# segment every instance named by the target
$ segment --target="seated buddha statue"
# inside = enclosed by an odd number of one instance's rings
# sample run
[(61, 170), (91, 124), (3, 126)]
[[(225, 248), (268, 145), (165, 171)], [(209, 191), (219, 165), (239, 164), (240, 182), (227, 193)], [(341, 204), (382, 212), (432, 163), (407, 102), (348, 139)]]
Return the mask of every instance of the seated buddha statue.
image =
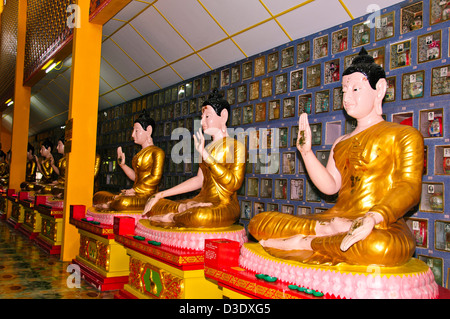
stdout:
[(0, 151), (0, 185), (5, 186), (9, 185), (8, 184), (9, 178), (9, 165), (6, 159), (6, 155), (1, 149)]
[(34, 147), (29, 143), (28, 142), (27, 152), (26, 173), (25, 180), (26, 181), (21, 183), (20, 188), (24, 191), (32, 191), (34, 188), (34, 184), (36, 180), (36, 169), (37, 167), (34, 155)]
[(41, 157), (39, 160), (35, 154), (35, 159), (38, 171), (42, 174), (40, 181), (34, 185), (34, 190), (37, 192), (49, 192), (52, 186), (48, 186), (55, 180), (54, 174), (55, 176), (54, 168), (56, 167), (53, 155), (52, 154), (53, 144), (48, 138), (44, 140), (41, 146), (40, 153)]
[(347, 69), (343, 72), (342, 83), (344, 108), (348, 115), (356, 119), (357, 125), (354, 131), (338, 138), (332, 146), (326, 167), (319, 162), (311, 148), (311, 131), (306, 113), (300, 115), (297, 147), (303, 159), (310, 179), (322, 193), (331, 195), (338, 192), (337, 201), (333, 207), (324, 212), (303, 216), (296, 216), (273, 212), (264, 212), (253, 217), (249, 224), (249, 232), (255, 237), (268, 253), (276, 257), (294, 260), (305, 263), (334, 265), (342, 262), (353, 265), (362, 265), (399, 266), (407, 262), (413, 255), (415, 248), (415, 241), (409, 228), (402, 217), (420, 201), (423, 164), (423, 138), (419, 131), (413, 127), (384, 121), (382, 114), (382, 103), (386, 90), (385, 72), (363, 48)]
[(155, 126), (155, 121), (144, 111), (134, 122), (132, 137), (135, 143), (143, 147), (132, 159), (132, 168), (125, 164), (125, 154), (119, 146), (117, 150), (118, 158), (118, 164), (130, 180), (134, 181), (133, 188), (122, 190), (120, 194), (116, 194), (106, 191), (100, 191), (94, 194), (93, 201), (93, 205), (97, 210), (128, 211), (142, 211), (147, 201), (147, 199), (158, 191), (158, 186), (162, 177), (165, 157), (164, 151), (160, 148), (154, 145), (152, 136)]
[[(244, 181), (246, 150), (243, 144), (228, 135), (227, 125), (230, 107), (216, 89), (202, 105), (201, 123), (204, 133), (212, 136), (212, 142), (205, 147), (205, 139), (201, 128), (194, 136), (194, 145), (201, 157), (197, 175), (169, 189), (160, 192), (150, 198), (144, 210), (143, 216), (149, 219), (150, 225), (171, 228), (183, 227), (192, 228), (216, 228), (230, 226), (238, 220), (240, 213), (240, 208), (236, 193)], [(194, 191), (200, 189), (199, 194), (191, 199), (181, 200), (171, 200), (164, 198)]]
[(58, 164), (54, 169), (56, 173), (58, 176), (57, 180), (50, 184), (51, 188), (50, 191), (55, 197), (62, 198), (64, 193), (65, 180), (67, 164), (67, 159), (65, 155), (64, 149), (65, 141), (65, 137), (63, 134), (58, 141), (57, 148), (58, 153), (62, 155), (62, 156), (58, 162)]

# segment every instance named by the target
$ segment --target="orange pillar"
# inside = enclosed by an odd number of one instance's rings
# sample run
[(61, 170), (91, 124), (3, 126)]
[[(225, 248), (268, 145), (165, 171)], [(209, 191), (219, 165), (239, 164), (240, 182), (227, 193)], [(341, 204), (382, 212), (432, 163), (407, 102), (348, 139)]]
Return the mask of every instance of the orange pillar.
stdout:
[(69, 223), (70, 213), (70, 205), (84, 205), (88, 207), (92, 205), (92, 201), (94, 186), (94, 172), (96, 148), (98, 106), (102, 35), (102, 25), (93, 24), (89, 22), (89, 14), (90, 0), (77, 0), (80, 22), (79, 27), (74, 29), (72, 56), (71, 88), (69, 106), (69, 122), (72, 122), (71, 140), (65, 148), (70, 149), (67, 158), (63, 226), (63, 234), (61, 256), (62, 261), (70, 261), (79, 253), (79, 234), (76, 227)]
[[(28, 135), (29, 127), (31, 88), (23, 85), (24, 79), (25, 46), (27, 7), (27, 1), (18, 1), (18, 22), (17, 45), (17, 53), (16, 64), (15, 81), (14, 104), (12, 132), (12, 142), (11, 149), (12, 155), (11, 160), (9, 184), (9, 188), (19, 190), (21, 182), (25, 181), (26, 169)], [(10, 212), (7, 212), (8, 219)]]

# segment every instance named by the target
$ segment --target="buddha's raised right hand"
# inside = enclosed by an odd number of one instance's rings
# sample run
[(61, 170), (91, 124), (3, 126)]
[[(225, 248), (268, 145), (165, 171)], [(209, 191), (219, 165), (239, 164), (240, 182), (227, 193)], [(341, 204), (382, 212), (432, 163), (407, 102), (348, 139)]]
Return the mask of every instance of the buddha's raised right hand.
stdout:
[(125, 165), (125, 153), (123, 152), (121, 147), (119, 146), (117, 149), (117, 161), (119, 166), (123, 165), (124, 163)]
[(311, 151), (311, 144), (312, 146), (311, 139), (311, 131), (308, 119), (307, 113), (302, 113), (299, 119), (299, 127), (297, 141), (297, 148), (300, 152), (302, 155), (307, 153), (307, 152)]

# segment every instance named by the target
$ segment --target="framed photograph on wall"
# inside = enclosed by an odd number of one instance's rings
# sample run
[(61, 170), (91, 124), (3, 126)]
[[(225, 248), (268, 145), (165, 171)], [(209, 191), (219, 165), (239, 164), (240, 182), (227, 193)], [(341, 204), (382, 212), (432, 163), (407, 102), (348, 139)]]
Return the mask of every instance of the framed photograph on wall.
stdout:
[(317, 65), (308, 66), (307, 69), (306, 80), (307, 78), (307, 83), (306, 87), (309, 89), (310, 88), (316, 87), (321, 85), (321, 64), (315, 64)]
[(395, 32), (395, 11), (392, 11), (392, 12), (379, 16), (375, 18), (375, 41), (378, 41), (393, 37)]
[(403, 34), (413, 31), (417, 30), (422, 29), (423, 25), (423, 1), (421, 1), (402, 8), (401, 7), (400, 20), (400, 33)]
[(295, 115), (295, 97), (289, 97), (283, 99), (283, 118), (287, 118), (294, 117)]
[(290, 182), (290, 200), (294, 200), (301, 201), (303, 200), (303, 192), (304, 180), (302, 179), (291, 179)]
[(402, 100), (406, 100), (418, 98), (422, 98), (424, 96), (425, 74), (425, 70), (408, 73), (402, 75)]
[(259, 91), (260, 86), (260, 82), (258, 81), (254, 81), (256, 82), (251, 82), (249, 85), (249, 99), (250, 101), (254, 100), (259, 99), (260, 95), (260, 89)]
[(310, 124), (312, 137), (312, 142), (311, 140), (312, 145), (321, 145), (322, 143), (322, 123), (313, 123), (315, 124)]
[(318, 37), (313, 40), (313, 59), (315, 60), (328, 56), (328, 34)]
[(366, 45), (370, 43), (370, 29), (368, 25), (366, 23), (362, 22), (362, 23), (355, 24), (352, 28), (352, 48), (355, 48), (361, 46)]
[(298, 136), (299, 130), (299, 126), (297, 125), (291, 127), (291, 134), (290, 143), (290, 147), (296, 147), (297, 143)]
[(271, 100), (273, 101), (269, 101), (269, 114), (268, 116), (269, 120), (273, 120), (281, 118), (280, 117), (280, 100)]
[(237, 107), (232, 109), (232, 126), (237, 126), (241, 125), (242, 107)]
[(264, 203), (260, 202), (254, 202), (253, 209), (253, 214), (256, 215), (262, 212), (264, 212), (264, 205), (265, 207)]
[(226, 98), (229, 104), (232, 105), (236, 103), (236, 93), (235, 95), (236, 89), (234, 87), (232, 88), (227, 89)]
[(411, 65), (411, 39), (406, 41), (395, 43), (390, 45), (390, 68), (393, 69), (409, 66)]
[(270, 178), (262, 178), (261, 181), (261, 189), (260, 196), (263, 198), (272, 198), (272, 179)]
[(245, 84), (241, 84), (243, 85), (238, 86), (237, 91), (237, 101), (238, 103), (242, 103), (247, 101), (247, 85)]
[(272, 96), (273, 88), (273, 77), (271, 76), (261, 80), (261, 97), (264, 98), (271, 96)]
[(441, 258), (434, 257), (422, 255), (417, 255), (417, 258), (422, 261), (426, 263), (430, 268), (433, 273), (435, 280), (437, 284), (442, 286), (443, 284), (443, 259)]
[(386, 77), (387, 85), (386, 93), (384, 98), (384, 102), (391, 102), (395, 101), (396, 82), (396, 77), (394, 76), (390, 77)]
[(266, 102), (262, 102), (260, 103), (256, 103), (255, 106), (255, 122), (262, 122), (266, 120)]
[(278, 147), (281, 148), (286, 148), (288, 145), (288, 128), (286, 127), (280, 127), (282, 128), (278, 128)]
[(333, 88), (333, 111), (342, 110), (343, 108), (343, 91), (341, 86), (339, 87)]
[(435, 223), (435, 244), (434, 242), (435, 249), (443, 251), (450, 252), (450, 221), (440, 220), (436, 220)]
[(310, 93), (306, 94), (298, 96), (298, 112), (299, 116), (303, 113), (311, 114), (312, 99), (312, 95), (313, 94)]
[(287, 179), (275, 179), (274, 184), (275, 182), (274, 191), (274, 195), (275, 199), (282, 199), (286, 200), (287, 198)]
[(308, 40), (297, 45), (297, 64), (308, 62), (310, 59), (310, 44), (309, 40)]
[(275, 77), (275, 93), (276, 95), (281, 94), (283, 94), (287, 92), (287, 73), (282, 73), (284, 74), (280, 74)]
[(242, 68), (242, 80), (245, 80), (251, 78), (252, 76), (253, 61), (250, 61), (243, 63)]
[(255, 67), (254, 73), (254, 77), (256, 77), (261, 76), (265, 74), (265, 67), (266, 69), (265, 60), (265, 56), (263, 56), (255, 58), (255, 64), (254, 69)]
[(247, 181), (247, 196), (252, 197), (258, 197), (259, 195), (259, 179), (257, 178), (248, 178)]
[(221, 71), (221, 87), (228, 86), (230, 83), (230, 68), (229, 70), (228, 68)]
[(240, 205), (241, 203), (240, 218), (243, 219), (248, 220), (252, 218), (252, 208), (251, 201), (245, 200), (241, 200)]
[(202, 76), (201, 88), (201, 92), (204, 93), (209, 91), (210, 90), (211, 80), (210, 76), (204, 76), (203, 78)]
[(319, 91), (315, 93), (315, 113), (319, 113), (328, 112), (329, 110), (329, 90), (322, 90), (324, 91)]
[(243, 119), (242, 124), (249, 124), (253, 123), (253, 105), (248, 105), (243, 107)]
[(421, 63), (434, 60), (437, 60), (441, 58), (441, 30), (437, 30), (437, 31), (419, 36), (418, 37), (418, 63)]
[(216, 88), (219, 88), (220, 82), (220, 76), (218, 72), (211, 74), (211, 87), (210, 89), (212, 90)]
[(231, 68), (231, 84), (235, 83), (240, 82), (241, 78), (241, 66), (239, 65), (237, 65)]
[(347, 50), (348, 48), (348, 28), (344, 28), (339, 30), (332, 33), (332, 42), (331, 51), (333, 55)]
[(329, 84), (340, 81), (340, 68), (339, 70), (340, 63), (340, 59), (333, 59), (335, 60), (326, 61), (324, 64), (324, 84)]
[(441, 66), (433, 68), (431, 72), (432, 77), (431, 90), (431, 95), (433, 96), (445, 94), (449, 94), (450, 92), (450, 65), (443, 65), (445, 66)]
[(450, 6), (448, 1), (446, 0), (430, 0), (430, 24), (432, 25), (443, 22), (448, 21), (450, 18)]
[(202, 79), (198, 78), (193, 81), (193, 95), (196, 95), (201, 93), (201, 80)]
[(269, 73), (278, 70), (279, 66), (279, 53), (280, 52), (276, 51), (275, 52), (268, 54), (267, 61), (267, 70)]
[(295, 152), (284, 152), (282, 156), (282, 174), (295, 174)]
[(281, 60), (281, 67), (284, 68), (290, 67), (294, 65), (294, 47), (292, 46), (284, 49), (282, 49), (281, 54), (282, 55)]
[(295, 91), (303, 89), (303, 69), (298, 69), (300, 70), (291, 71), (290, 76), (290, 92)]
[(294, 207), (295, 206), (291, 205), (282, 204), (281, 207), (281, 212), (285, 214), (293, 215), (294, 213)]
[(307, 215), (311, 214), (311, 207), (302, 206), (298, 206), (297, 209), (297, 215), (299, 216), (303, 215)]

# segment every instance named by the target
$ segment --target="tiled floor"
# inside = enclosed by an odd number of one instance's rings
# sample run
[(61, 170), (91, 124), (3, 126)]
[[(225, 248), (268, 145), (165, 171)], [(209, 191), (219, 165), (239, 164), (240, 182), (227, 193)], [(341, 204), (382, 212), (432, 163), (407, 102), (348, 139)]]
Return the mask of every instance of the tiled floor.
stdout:
[(81, 288), (69, 288), (67, 284), (67, 280), (70, 274), (67, 270), (69, 263), (60, 261), (58, 256), (50, 256), (33, 244), (34, 243), (2, 221), (0, 221), (0, 299), (112, 299), (117, 291), (105, 292), (100, 292), (81, 279)]

